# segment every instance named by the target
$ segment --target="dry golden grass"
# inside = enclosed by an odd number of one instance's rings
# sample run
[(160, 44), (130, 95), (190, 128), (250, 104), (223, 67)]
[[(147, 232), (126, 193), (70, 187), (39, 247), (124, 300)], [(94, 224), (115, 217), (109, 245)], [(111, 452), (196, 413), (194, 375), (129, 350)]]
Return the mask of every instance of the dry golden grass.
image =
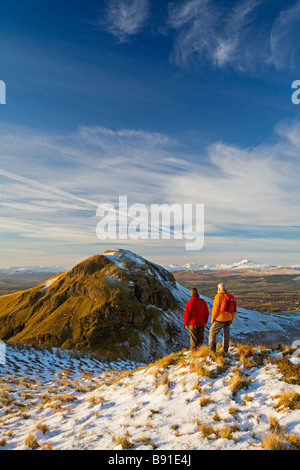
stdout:
[(293, 390), (292, 391), (288, 390), (287, 390), (280, 395), (275, 395), (271, 398), (274, 399), (278, 399), (277, 403), (275, 405), (275, 409), (283, 411), (293, 410), (296, 409), (300, 409), (300, 395)]
[(128, 450), (132, 449), (135, 445), (128, 437), (128, 436), (124, 435), (126, 436), (113, 436), (113, 440), (116, 444), (117, 445), (121, 445), (123, 450)]
[(271, 362), (275, 364), (278, 368), (283, 377), (284, 381), (291, 384), (300, 385), (300, 363), (296, 364), (294, 364), (286, 357), (278, 357), (280, 358), (273, 359)]
[(209, 425), (204, 424), (206, 423), (198, 422), (199, 427), (199, 431), (200, 431), (203, 438), (208, 438), (209, 440), (209, 436), (216, 435), (216, 432), (213, 426)]
[(43, 443), (41, 446), (41, 450), (45, 450), (48, 451), (53, 450), (52, 444), (49, 442), (47, 443)]
[(241, 363), (244, 368), (251, 368), (256, 366), (257, 365), (255, 361), (254, 362), (255, 354), (251, 346), (247, 344), (238, 344), (236, 348), (236, 352), (237, 358)]
[(251, 381), (251, 378), (249, 378), (245, 379), (243, 373), (240, 369), (235, 369), (235, 373), (233, 377), (230, 379), (229, 384), (229, 388), (232, 393), (233, 397), (235, 397), (240, 390), (249, 386)]
[(233, 436), (231, 428), (229, 427), (224, 426), (219, 432), (221, 438), (223, 438), (231, 440), (233, 439)]
[(6, 445), (6, 440), (7, 439), (4, 438), (0, 439), (0, 445), (1, 447), (5, 447)]
[(212, 418), (214, 421), (221, 421), (221, 418), (218, 413), (216, 409), (215, 412)]
[(251, 346), (247, 344), (239, 343), (236, 347), (236, 353), (238, 358), (242, 356), (247, 357), (253, 357), (255, 354)]
[(195, 358), (193, 358), (190, 364), (190, 371), (191, 373), (195, 373), (196, 375), (201, 376), (213, 378), (215, 377), (215, 372), (212, 370), (211, 370), (204, 366), (203, 365), (199, 359)]
[(287, 435), (287, 442), (291, 445), (293, 449), (298, 450), (300, 450), (300, 441), (299, 437), (291, 433)]
[(289, 446), (285, 440), (281, 437), (275, 434), (271, 434), (264, 438), (262, 444), (262, 448), (265, 450), (272, 450), (270, 451), (279, 450), (288, 450)]
[(229, 414), (232, 414), (230, 415), (235, 416), (238, 412), (238, 411), (235, 407), (231, 406), (230, 406), (228, 410)]
[(269, 418), (270, 430), (271, 432), (275, 434), (283, 436), (284, 435), (286, 431), (285, 427), (280, 424), (276, 417), (272, 416)]
[(103, 405), (104, 401), (104, 398), (101, 396), (94, 396), (90, 397), (88, 401), (94, 405), (98, 405), (99, 404)]
[(25, 440), (25, 445), (26, 445), (31, 449), (33, 450), (39, 447), (39, 444), (35, 436), (34, 436), (30, 433)]
[(202, 396), (199, 403), (200, 406), (203, 407), (210, 403), (214, 403), (212, 402), (214, 401), (209, 398), (205, 396)]
[(262, 447), (266, 450), (300, 450), (300, 439), (295, 435), (291, 433), (287, 434), (285, 426), (280, 424), (276, 417), (271, 416), (269, 420), (270, 428), (270, 434), (265, 437), (262, 442)]
[(44, 434), (49, 431), (49, 429), (47, 425), (40, 423), (38, 425), (37, 423), (36, 429), (41, 431)]
[(147, 367), (147, 369), (155, 368), (150, 372), (154, 374), (155, 374), (161, 369), (167, 369), (169, 366), (177, 364), (181, 362), (185, 363), (185, 358), (184, 353), (187, 351), (184, 349), (176, 353), (173, 353), (160, 359), (153, 363), (150, 363)]

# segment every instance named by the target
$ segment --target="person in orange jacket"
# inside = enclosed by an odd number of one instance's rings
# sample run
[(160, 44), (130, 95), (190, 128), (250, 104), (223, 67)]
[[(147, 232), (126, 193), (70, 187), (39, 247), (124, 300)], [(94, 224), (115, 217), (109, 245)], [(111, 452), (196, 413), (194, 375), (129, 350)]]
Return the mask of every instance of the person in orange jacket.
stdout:
[(187, 303), (185, 308), (184, 317), (184, 323), (185, 327), (189, 330), (190, 336), (190, 340), (191, 348), (193, 352), (200, 346), (203, 344), (204, 338), (204, 331), (208, 320), (209, 314), (208, 306), (204, 299), (200, 298), (198, 291), (195, 287), (191, 291), (191, 297)]
[(223, 352), (228, 352), (230, 337), (230, 326), (235, 318), (235, 313), (224, 312), (220, 311), (221, 307), (224, 297), (227, 293), (227, 291), (224, 283), (220, 283), (218, 286), (218, 292), (215, 297), (214, 300), (212, 311), (211, 321), (212, 325), (210, 329), (209, 336), (209, 346), (212, 351), (216, 351), (216, 338), (218, 333), (223, 329)]

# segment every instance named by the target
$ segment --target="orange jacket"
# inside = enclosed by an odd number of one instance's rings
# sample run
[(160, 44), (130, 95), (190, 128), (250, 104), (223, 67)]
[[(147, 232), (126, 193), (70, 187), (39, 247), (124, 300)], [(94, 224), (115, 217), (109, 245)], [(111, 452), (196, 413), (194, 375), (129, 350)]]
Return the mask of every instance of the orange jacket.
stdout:
[(212, 324), (214, 320), (216, 320), (222, 322), (230, 321), (232, 322), (235, 316), (235, 314), (234, 313), (220, 312), (220, 309), (224, 296), (227, 292), (226, 290), (222, 290), (215, 296), (214, 300), (211, 319)]

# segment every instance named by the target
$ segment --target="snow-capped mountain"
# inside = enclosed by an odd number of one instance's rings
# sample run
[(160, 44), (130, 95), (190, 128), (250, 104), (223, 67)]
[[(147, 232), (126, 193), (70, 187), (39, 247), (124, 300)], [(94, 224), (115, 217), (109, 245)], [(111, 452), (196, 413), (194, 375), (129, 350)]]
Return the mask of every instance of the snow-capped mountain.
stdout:
[(209, 270), (242, 270), (246, 269), (253, 270), (268, 270), (285, 269), (289, 269), (300, 270), (300, 265), (284, 266), (259, 263), (244, 259), (239, 262), (235, 262), (230, 264), (202, 264), (190, 262), (185, 264), (172, 264), (164, 266), (167, 270), (171, 271), (186, 271)]
[(38, 266), (20, 266), (22, 267), (17, 266), (6, 268), (4, 268), (0, 269), (0, 275), (12, 275), (19, 274), (17, 275), (28, 274), (53, 273), (57, 273), (65, 271), (68, 269), (62, 266), (40, 266), (36, 265)]

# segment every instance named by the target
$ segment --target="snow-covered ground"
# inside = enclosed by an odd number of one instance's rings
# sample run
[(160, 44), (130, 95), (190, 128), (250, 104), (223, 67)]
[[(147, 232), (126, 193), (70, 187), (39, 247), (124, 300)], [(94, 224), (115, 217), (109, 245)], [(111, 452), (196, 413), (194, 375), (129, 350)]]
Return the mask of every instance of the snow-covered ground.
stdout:
[[(281, 437), (286, 443), (289, 435), (300, 438), (300, 414), (299, 403), (300, 385), (284, 382), (281, 371), (269, 360), (283, 355), (277, 350), (253, 349), (255, 356), (249, 357), (243, 364), (235, 346), (231, 347), (228, 355), (218, 361), (208, 355), (193, 354), (185, 350), (149, 365), (144, 365), (121, 361), (107, 363), (89, 355), (77, 355), (68, 351), (22, 347), (7, 343), (5, 347), (5, 363), (0, 365), (0, 449), (11, 449), (24, 450), (29, 448), (62, 450), (71, 449), (122, 450), (127, 447), (136, 450), (153, 450), (250, 449), (261, 449), (264, 438), (271, 434), (271, 424), (277, 422), (277, 428), (284, 429)], [(232, 379), (238, 375), (243, 378), (242, 387), (235, 395)], [(290, 397), (290, 405), (277, 406), (286, 391)], [(295, 364), (299, 362), (300, 358), (290, 351), (285, 357)]]

